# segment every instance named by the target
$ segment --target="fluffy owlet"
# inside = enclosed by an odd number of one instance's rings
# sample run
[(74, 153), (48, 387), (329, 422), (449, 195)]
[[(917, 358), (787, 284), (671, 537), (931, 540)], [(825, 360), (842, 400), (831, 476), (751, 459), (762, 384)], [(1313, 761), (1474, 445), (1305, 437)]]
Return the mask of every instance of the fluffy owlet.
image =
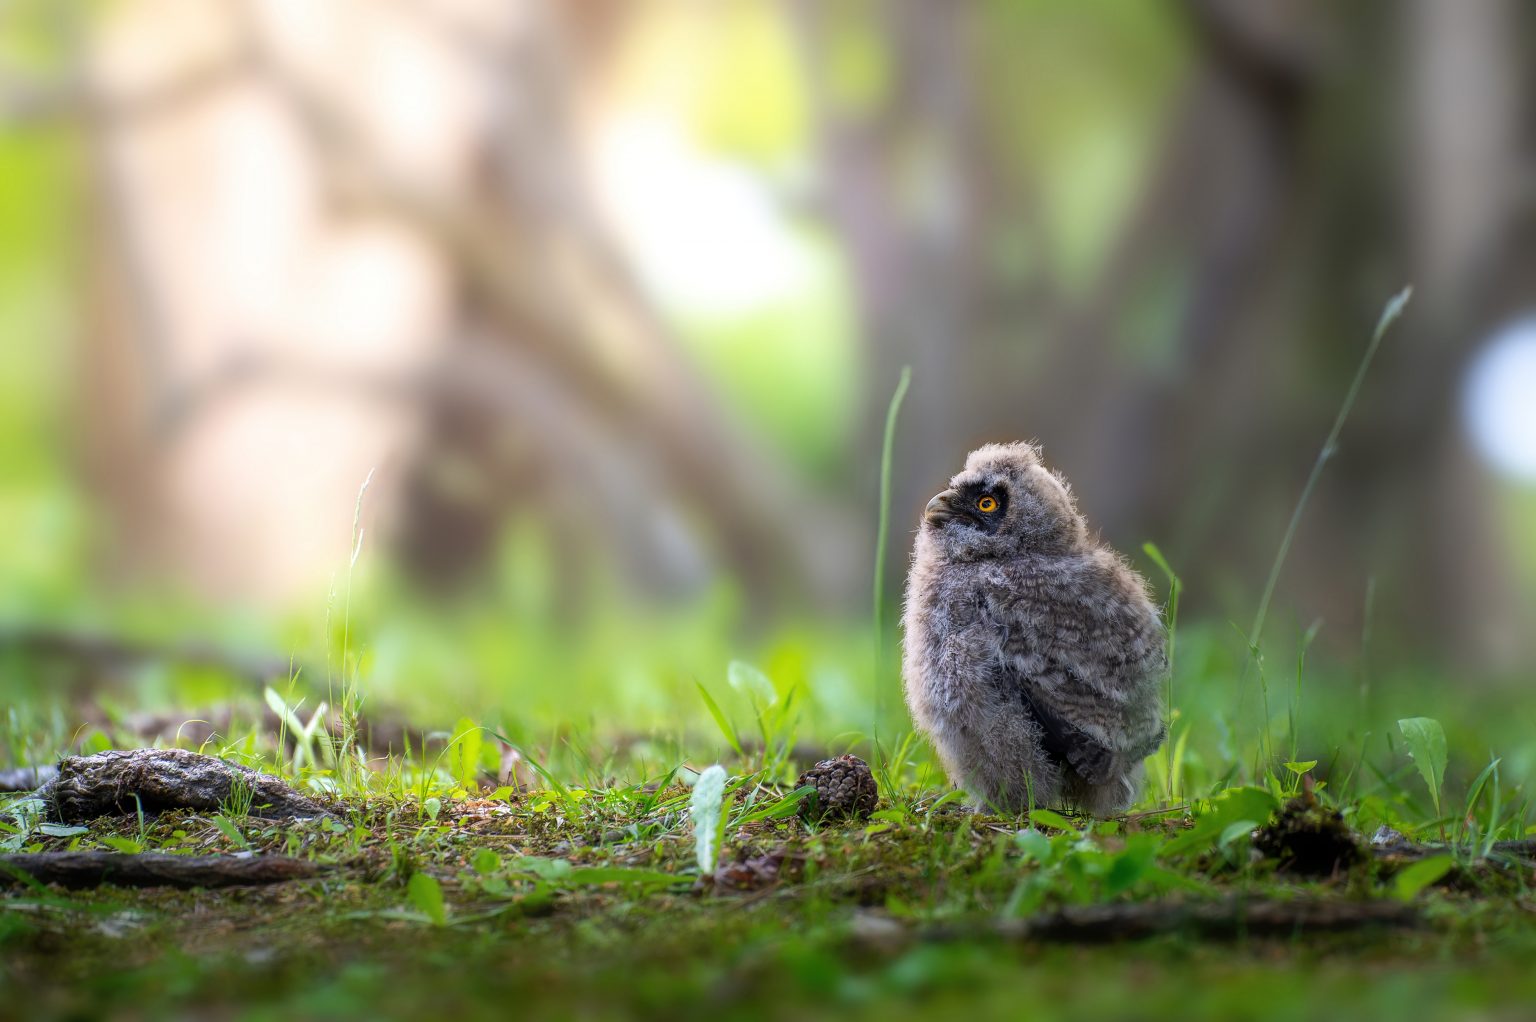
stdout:
[(917, 726), (930, 736), (952, 781), (966, 789), (977, 805), (1006, 813), (1066, 803), (1098, 817), (1121, 811), (1137, 797), (1144, 759), (1158, 748), (1166, 734), (1158, 696), (1165, 660), (1165, 630), (1143, 580), (1113, 551), (1090, 537), (1063, 477), (1043, 467), (1036, 447), (1019, 443), (987, 445), (969, 454), (964, 468), (927, 506), (917, 535), (904, 612), (904, 678), (906, 699)]

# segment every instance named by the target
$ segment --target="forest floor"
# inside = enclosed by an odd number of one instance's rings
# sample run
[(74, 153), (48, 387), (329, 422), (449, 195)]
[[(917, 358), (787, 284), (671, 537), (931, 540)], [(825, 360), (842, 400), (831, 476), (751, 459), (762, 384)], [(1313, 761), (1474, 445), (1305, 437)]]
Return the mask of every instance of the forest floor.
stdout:
[(228, 811), (104, 817), (76, 828), (34, 822), (12, 849), (290, 855), (326, 867), (316, 879), (213, 890), (107, 887), (72, 891), (15, 878), (0, 895), (0, 1018), (607, 1018), (879, 1018), (965, 1014), (1033, 1018), (1524, 1019), (1536, 1013), (1536, 899), (1529, 843), (1456, 840), (1442, 849), (1390, 837), (1386, 849), (1350, 827), (1361, 807), (1335, 812), (1298, 782), (1295, 791), (1233, 786), (1214, 797), (1112, 821), (1088, 822), (1041, 811), (1024, 820), (972, 813), (941, 791), (883, 800), (872, 818), (815, 824), (798, 818), (796, 793), (744, 772), (726, 787), (720, 856), (713, 872), (702, 870), (691, 791), (674, 775), (631, 786), (457, 792), (443, 797), (330, 798), (331, 816), (279, 823)]

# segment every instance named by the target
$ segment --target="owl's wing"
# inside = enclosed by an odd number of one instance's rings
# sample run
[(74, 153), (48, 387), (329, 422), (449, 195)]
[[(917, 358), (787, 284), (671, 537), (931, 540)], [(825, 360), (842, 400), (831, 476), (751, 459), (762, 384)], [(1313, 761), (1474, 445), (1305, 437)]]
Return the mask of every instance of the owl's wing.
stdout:
[(1105, 598), (1100, 578), (1090, 573), (1046, 587), (1039, 582), (1008, 588), (993, 611), (1006, 626), (1000, 638), (999, 661), (1007, 688), (1017, 693), (1041, 729), (1042, 748), (1091, 784), (1104, 784), (1129, 764), (1150, 755), (1163, 742), (1164, 726), (1154, 700), (1146, 699), (1145, 685), (1155, 685), (1163, 664), (1162, 626), (1154, 611), (1143, 602)]
[(1089, 784), (1106, 784), (1114, 773), (1115, 752), (1108, 746), (1072, 723), (1026, 679), (1020, 679), (1019, 690), (1023, 702), (1041, 729), (1042, 738), (1041, 746), (1053, 758), (1068, 765)]

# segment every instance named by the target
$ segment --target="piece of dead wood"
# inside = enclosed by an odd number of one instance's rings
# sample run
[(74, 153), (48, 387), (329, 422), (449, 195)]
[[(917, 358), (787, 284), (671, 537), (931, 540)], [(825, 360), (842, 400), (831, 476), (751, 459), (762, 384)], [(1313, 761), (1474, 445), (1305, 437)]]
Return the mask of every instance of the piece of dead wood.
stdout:
[(57, 769), (50, 765), (47, 766), (31, 766), (0, 771), (0, 793), (29, 792), (50, 781), (57, 775)]
[[(1422, 917), (1413, 905), (1394, 901), (1258, 900), (1229, 899), (1218, 901), (1172, 902), (1168, 901), (1072, 907), (1027, 918), (990, 923), (984, 931), (1007, 939), (1075, 943), (1104, 943), (1142, 939), (1171, 934), (1185, 934), (1203, 939), (1222, 940), (1249, 937), (1286, 937), (1372, 928), (1409, 928), (1421, 925)], [(921, 931), (928, 940), (951, 940), (978, 936), (982, 932), (973, 927), (945, 925)]]
[(1536, 860), (1536, 839), (1521, 839), (1519, 840), (1497, 841), (1492, 847), (1493, 853), (1530, 860)]
[(47, 804), (49, 819), (74, 824), (107, 815), (187, 809), (201, 812), (236, 811), (264, 818), (308, 818), (329, 815), (325, 809), (278, 778), (224, 760), (179, 749), (114, 750), (85, 757), (67, 757), (59, 763), (57, 777), (37, 789), (37, 796)]
[[(1387, 864), (1406, 864), (1434, 856), (1454, 853), (1454, 849), (1444, 844), (1419, 843), (1392, 829), (1383, 826), (1370, 841), (1370, 850), (1377, 860)], [(1498, 840), (1490, 847), (1490, 857), (1494, 859), (1505, 859), (1536, 863), (1536, 839)]]
[(209, 888), (267, 884), (312, 878), (330, 870), (331, 866), (282, 855), (218, 855), (194, 856), (159, 853), (129, 853), (87, 851), (0, 855), (0, 886), (24, 884), (27, 878), (43, 884), (56, 884), (71, 888), (86, 888), (109, 884), (140, 887), (165, 886), (188, 888)]

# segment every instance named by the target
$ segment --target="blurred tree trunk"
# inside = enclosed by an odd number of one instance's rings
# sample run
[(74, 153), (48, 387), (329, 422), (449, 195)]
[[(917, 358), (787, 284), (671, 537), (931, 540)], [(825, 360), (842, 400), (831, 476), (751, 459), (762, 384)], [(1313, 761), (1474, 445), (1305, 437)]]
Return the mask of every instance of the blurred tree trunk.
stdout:
[(113, 549), (138, 553), (133, 570), (158, 569), (205, 593), (283, 601), (333, 574), (346, 560), (354, 494), (371, 467), (383, 466), (370, 500), (395, 509), (386, 522), (418, 578), (451, 589), (486, 571), (508, 516), (535, 518), (553, 539), (562, 584), (579, 588), (614, 564), (646, 595), (695, 591), (722, 566), (763, 606), (795, 596), (834, 600), (847, 523), (839, 508), (804, 489), (771, 454), (746, 441), (631, 276), (588, 197), (573, 96), (618, 12), (592, 5), (402, 2), (372, 5), (323, 0), (299, 10), (263, 0), (135, 0), (106, 14), (85, 66), (85, 104), (104, 217), (94, 287), (114, 301), (86, 339), (86, 364), (104, 367), (91, 384), (88, 449), (121, 531)]

